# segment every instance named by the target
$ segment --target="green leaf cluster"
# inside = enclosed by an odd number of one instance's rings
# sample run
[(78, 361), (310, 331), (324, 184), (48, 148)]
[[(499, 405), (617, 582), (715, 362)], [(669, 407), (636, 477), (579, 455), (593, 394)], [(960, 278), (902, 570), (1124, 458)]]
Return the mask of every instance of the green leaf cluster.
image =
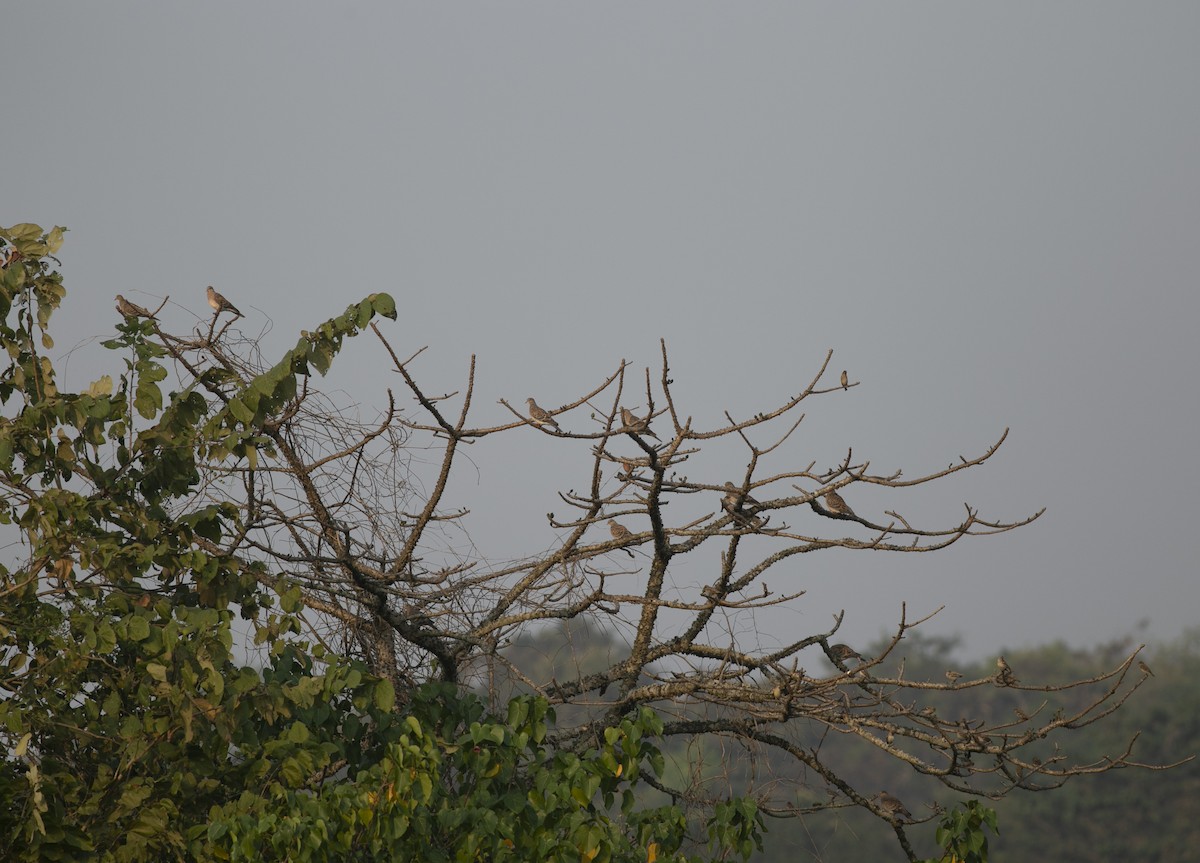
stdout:
[(988, 839), (984, 826), (990, 827), (992, 831), (998, 834), (996, 810), (985, 807), (977, 800), (971, 799), (947, 812), (941, 819), (935, 834), (936, 841), (946, 852), (940, 857), (926, 863), (988, 863)]
[[(203, 428), (204, 450), (210, 458), (218, 460), (230, 454), (249, 459), (251, 468), (256, 466), (259, 448), (264, 447), (271, 456), (269, 441), (260, 433), (297, 395), (299, 376), (310, 374), (313, 369), (323, 375), (328, 371), (345, 338), (362, 332), (377, 315), (395, 320), (397, 313), (394, 299), (386, 293), (376, 293), (349, 307), (341, 316), (329, 320), (313, 331), (306, 331), (291, 350), (274, 366), (235, 393)], [(222, 383), (233, 379), (229, 372), (214, 368), (207, 373), (210, 378)]]
[[(430, 683), (415, 690), (403, 716), (390, 725), (379, 760), (360, 771), (315, 789), (278, 786), (276, 797), (241, 798), (213, 812), (200, 849), (205, 856), (236, 861), (358, 859), (407, 859), (429, 861), (597, 861), (694, 860), (681, 850), (687, 838), (686, 819), (676, 807), (641, 807), (633, 790), (644, 767), (661, 768), (661, 757), (649, 739), (662, 731), (658, 719), (649, 710), (604, 732), (597, 746), (578, 755), (548, 745), (554, 715), (544, 700), (525, 695), (509, 702), (506, 717), (488, 716), (481, 701), (444, 683)], [(741, 804), (741, 818), (725, 816), (709, 824), (713, 848), (748, 847), (761, 824), (752, 804)]]

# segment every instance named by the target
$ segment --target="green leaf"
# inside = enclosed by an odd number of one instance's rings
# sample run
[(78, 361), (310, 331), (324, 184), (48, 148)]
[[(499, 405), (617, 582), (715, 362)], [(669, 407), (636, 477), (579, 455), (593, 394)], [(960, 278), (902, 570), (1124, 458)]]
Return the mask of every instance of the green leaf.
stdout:
[(395, 690), (391, 681), (387, 679), (381, 679), (375, 685), (373, 693), (374, 704), (382, 711), (389, 712), (393, 709), (395, 702)]
[(397, 310), (395, 301), (389, 293), (379, 293), (373, 294), (368, 298), (372, 301), (376, 314), (394, 320), (397, 318)]
[(229, 413), (238, 421), (246, 425), (252, 424), (255, 417), (255, 411), (251, 408), (240, 398), (234, 398), (229, 402), (228, 407)]
[(46, 244), (48, 251), (51, 255), (57, 255), (63, 243), (66, 228), (57, 226), (51, 230), (47, 236)]
[(28, 223), (19, 223), (7, 229), (6, 234), (10, 239), (17, 243), (35, 240), (43, 234), (42, 228), (36, 224)]
[(305, 724), (299, 721), (295, 721), (289, 728), (287, 735), (287, 739), (294, 743), (303, 743), (309, 740), (310, 735), (309, 730)]
[(106, 397), (111, 395), (113, 390), (113, 383), (111, 375), (104, 375), (90, 384), (86, 392), (93, 397)]
[(128, 623), (128, 628), (129, 638), (134, 641), (142, 641), (148, 638), (150, 634), (150, 626), (148, 621), (144, 617), (138, 616), (130, 619)]

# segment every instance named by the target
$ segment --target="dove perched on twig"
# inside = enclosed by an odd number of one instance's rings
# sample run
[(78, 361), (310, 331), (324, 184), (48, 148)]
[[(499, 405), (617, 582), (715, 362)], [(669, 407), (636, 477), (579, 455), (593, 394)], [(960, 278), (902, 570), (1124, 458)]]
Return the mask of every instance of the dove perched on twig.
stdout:
[(121, 315), (127, 318), (132, 317), (140, 317), (144, 318), (155, 319), (155, 316), (143, 307), (125, 299), (120, 293), (115, 296), (116, 302), (116, 308)]
[(829, 511), (836, 514), (856, 517), (856, 514), (837, 491), (832, 489), (824, 494), (824, 500)]
[(899, 799), (890, 794), (886, 791), (881, 791), (879, 795), (879, 801), (880, 807), (884, 812), (890, 816), (900, 816), (909, 819), (913, 817), (911, 813)]
[[(608, 522), (610, 533), (613, 539), (623, 542), (630, 542), (634, 540), (634, 536), (630, 530), (613, 519), (609, 518)], [(630, 557), (634, 556), (633, 552), (628, 549), (623, 549)]]
[(536, 404), (534, 399), (531, 396), (527, 401), (529, 415), (536, 426), (547, 426), (559, 431), (562, 431), (555, 419), (545, 410)]
[(856, 651), (846, 644), (839, 643), (830, 645), (829, 650), (830, 655), (836, 660), (843, 663), (847, 662), (851, 659), (857, 659), (860, 663), (864, 661), (863, 657)]
[(731, 482), (724, 482), (725, 494), (722, 499), (722, 508), (732, 514), (742, 506), (758, 507), (762, 506), (759, 502), (748, 494), (743, 495), (741, 489), (736, 486)]
[(229, 311), (240, 317), (244, 315), (229, 301), (224, 296), (218, 292), (210, 285), (207, 288), (207, 300), (210, 306), (213, 308), (217, 315), (224, 311)]
[(1007, 686), (1015, 685), (1018, 681), (1015, 677), (1011, 668), (1003, 656), (999, 656), (996, 663), (998, 670), (996, 677), (998, 685)]
[(659, 438), (649, 427), (649, 418), (640, 419), (628, 409), (622, 406), (621, 411), (621, 416), (624, 430), (640, 434), (659, 440)]
[[(747, 494), (743, 495), (742, 491), (731, 482), (727, 482), (723, 485), (726, 490), (721, 503), (722, 509), (731, 515), (740, 527), (748, 527), (756, 530), (762, 528), (767, 520), (754, 516), (763, 506), (757, 500)], [(748, 508), (748, 512), (743, 510), (743, 506)]]

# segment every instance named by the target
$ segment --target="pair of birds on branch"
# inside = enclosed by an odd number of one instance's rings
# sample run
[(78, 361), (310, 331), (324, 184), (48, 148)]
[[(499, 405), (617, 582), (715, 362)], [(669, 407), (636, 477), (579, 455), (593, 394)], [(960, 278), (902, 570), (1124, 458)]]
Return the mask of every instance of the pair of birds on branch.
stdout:
[[(660, 439), (649, 427), (649, 417), (642, 419), (633, 414), (629, 409), (622, 407), (620, 411), (624, 431), (640, 434), (660, 441)], [(551, 428), (556, 431), (561, 431), (560, 426), (550, 413), (538, 405), (534, 399), (531, 397), (526, 399), (529, 416), (535, 426)]]
[[(751, 515), (763, 505), (749, 495), (744, 493), (730, 481), (724, 484), (725, 493), (722, 499), (722, 508), (738, 519), (745, 519), (748, 517), (741, 507), (751, 507)], [(829, 491), (825, 497), (828, 506), (834, 512), (853, 515), (853, 512), (836, 491)], [(835, 644), (830, 647), (831, 654), (838, 660), (844, 662), (850, 659), (864, 660), (856, 651), (844, 644)], [(628, 529), (613, 519), (608, 519), (610, 533), (614, 539), (624, 542), (631, 541), (634, 537)], [(533, 399), (529, 399), (531, 419), (538, 419), (534, 410), (540, 411)], [(626, 465), (626, 470), (631, 471), (634, 465)]]
[[(116, 294), (116, 308), (121, 315), (126, 318), (137, 317), (157, 320), (154, 314), (143, 307), (124, 298), (121, 294)], [(240, 318), (243, 314), (226, 298), (209, 285), (207, 291), (207, 299), (208, 303), (218, 315), (225, 311), (231, 312)]]
[[(660, 439), (649, 427), (649, 417), (640, 418), (627, 408), (621, 406), (620, 411), (624, 431), (643, 435), (660, 441)], [(723, 508), (732, 513), (736, 513), (744, 505), (756, 507), (761, 505), (748, 495), (743, 495), (732, 483), (726, 482), (726, 493), (722, 501)], [(533, 397), (526, 398), (529, 416), (535, 426), (551, 428), (556, 431), (561, 431), (561, 427), (550, 413), (536, 403)], [(856, 513), (836, 490), (831, 489), (823, 495), (823, 499), (828, 510), (835, 515), (857, 518)]]
[(721, 508), (732, 516), (737, 525), (750, 527), (756, 529), (763, 527), (766, 523), (765, 519), (755, 517), (756, 513), (763, 509), (763, 505), (731, 482), (726, 482), (724, 486), (725, 492), (721, 501)]
[[(725, 482), (726, 493), (722, 500), (722, 507), (733, 515), (741, 506), (760, 507), (761, 505), (748, 495), (743, 496), (741, 491), (730, 482)], [(857, 518), (856, 514), (837, 491), (832, 489), (824, 494), (823, 499), (829, 512), (839, 515)]]

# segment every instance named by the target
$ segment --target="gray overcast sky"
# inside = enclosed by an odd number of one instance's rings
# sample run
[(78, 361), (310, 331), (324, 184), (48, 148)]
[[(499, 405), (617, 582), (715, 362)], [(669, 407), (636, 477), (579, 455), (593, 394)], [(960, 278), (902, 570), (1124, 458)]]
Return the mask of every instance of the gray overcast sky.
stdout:
[[(9, 4), (0, 33), (5, 132), (0, 148), (0, 222), (69, 226), (63, 257), (71, 300), (55, 331), (61, 350), (108, 331), (116, 291), (146, 305), (170, 293), (169, 318), (186, 328), (211, 282), (238, 304), (272, 351), (372, 291), (391, 291), (402, 310), (391, 337), (400, 353), (431, 346), (416, 369), (431, 390), (460, 389), (469, 354), (479, 354), (478, 423), (503, 417), (497, 398), (565, 404), (626, 360), (651, 365), (665, 336), (683, 410), (707, 425), (775, 405), (806, 383), (828, 348), (863, 386), (813, 403), (801, 431), (767, 469), (835, 464), (849, 445), (876, 468), (917, 474), (983, 450), (1011, 426), (1008, 444), (986, 468), (907, 497), (877, 489), (855, 490), (860, 512), (894, 507), (952, 524), (968, 500), (996, 519), (1049, 510), (1034, 527), (930, 555), (819, 554), (767, 581), (810, 594), (767, 620), (778, 636), (827, 625), (831, 611), (848, 608), (847, 640), (865, 642), (892, 624), (904, 599), (915, 612), (948, 605), (928, 632), (965, 634), (971, 654), (1062, 637), (1081, 646), (1129, 632), (1148, 618), (1147, 638), (1169, 638), (1199, 621), (1200, 585), (1190, 532), (1195, 526), (1200, 227), (1200, 3), (857, 4), (283, 3)], [(470, 452), (479, 471), (459, 484), (480, 552), (502, 558), (550, 545), (544, 512), (565, 510), (553, 492), (586, 482), (586, 446), (548, 443), (533, 432)], [(345, 352), (346, 384), (366, 410), (383, 404), (379, 348), (365, 338)], [(95, 346), (71, 355), (68, 384), (86, 384)], [(739, 463), (733, 449), (713, 460), (719, 481)]]

